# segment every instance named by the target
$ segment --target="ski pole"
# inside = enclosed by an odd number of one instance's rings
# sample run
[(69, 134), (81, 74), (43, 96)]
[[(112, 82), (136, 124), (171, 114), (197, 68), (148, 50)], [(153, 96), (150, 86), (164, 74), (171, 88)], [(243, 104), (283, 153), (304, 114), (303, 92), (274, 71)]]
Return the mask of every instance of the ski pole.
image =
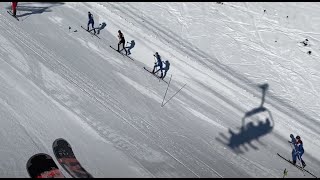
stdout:
[(168, 85), (168, 86), (165, 93), (161, 106), (163, 107), (163, 103), (165, 99), (169, 86), (171, 81), (172, 75), (171, 75)]
[(167, 103), (180, 91), (186, 86), (186, 84), (178, 90), (169, 100), (164, 103), (162, 107)]

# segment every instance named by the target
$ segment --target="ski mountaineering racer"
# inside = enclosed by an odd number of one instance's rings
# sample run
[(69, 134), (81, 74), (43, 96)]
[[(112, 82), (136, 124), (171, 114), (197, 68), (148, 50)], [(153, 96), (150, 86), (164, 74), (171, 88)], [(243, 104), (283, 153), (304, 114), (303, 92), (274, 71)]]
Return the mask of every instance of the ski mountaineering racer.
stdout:
[(118, 30), (118, 36), (119, 40), (118, 45), (118, 50), (116, 51), (120, 52), (119, 48), (120, 50), (120, 44), (124, 45), (123, 46), (124, 51), (125, 49), (126, 55), (128, 54), (126, 49), (125, 46), (125, 40), (124, 36), (120, 30)]
[(87, 31), (89, 31), (89, 26), (91, 23), (92, 26), (93, 31), (94, 29), (94, 35), (96, 32), (94, 28), (94, 21), (93, 16), (89, 11), (88, 13), (88, 18), (89, 20), (87, 26)]
[[(163, 73), (161, 69), (162, 69), (162, 62), (161, 57), (158, 53), (157, 51), (153, 56), (156, 57), (157, 63), (156, 61), (152, 72), (154, 75), (155, 73), (155, 68), (159, 66), (160, 70), (161, 70), (161, 74), (160, 78), (164, 77), (163, 76)], [(157, 71), (158, 73), (158, 70)]]
[(295, 139), (293, 134), (290, 134), (291, 141), (288, 141), (288, 142), (293, 144), (292, 157), (293, 163), (295, 166), (297, 158), (301, 161), (302, 165), (303, 168), (304, 166), (305, 168), (306, 164), (302, 158), (302, 156), (304, 153), (303, 143), (300, 137), (301, 136), (296, 136), (296, 137)]

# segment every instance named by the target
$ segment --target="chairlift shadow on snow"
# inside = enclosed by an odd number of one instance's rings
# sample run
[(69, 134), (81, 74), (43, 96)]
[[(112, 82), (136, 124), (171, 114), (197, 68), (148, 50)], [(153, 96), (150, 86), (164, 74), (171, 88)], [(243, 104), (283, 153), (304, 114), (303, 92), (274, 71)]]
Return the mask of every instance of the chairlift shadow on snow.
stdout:
[[(61, 2), (44, 2), (42, 3), (40, 2), (36, 4), (35, 3), (19, 2), (16, 9), (17, 9), (17, 17), (21, 17), (28, 16), (34, 14), (40, 14), (44, 12), (51, 12), (51, 7), (62, 5), (65, 3)], [(6, 9), (10, 10), (12, 9), (11, 5), (6, 8)], [(39, 6), (40, 3), (43, 6)], [(26, 12), (21, 14), (20, 14), (21, 12)]]
[[(220, 132), (220, 136), (227, 142), (224, 142), (218, 137), (215, 139), (225, 145), (229, 146), (236, 154), (244, 153), (240, 148), (242, 145), (246, 151), (250, 150), (245, 146), (248, 145), (253, 149), (258, 151), (258, 147), (254, 146), (252, 143), (253, 140), (256, 140), (259, 144), (264, 145), (259, 139), (261, 137), (271, 132), (274, 126), (274, 123), (273, 118), (271, 113), (267, 108), (263, 107), (266, 91), (268, 87), (268, 83), (263, 85), (259, 86), (262, 90), (262, 101), (259, 107), (253, 109), (245, 113), (244, 117), (242, 119), (242, 123), (238, 133), (236, 133), (230, 129), (228, 131), (230, 135), (229, 139), (225, 134), (221, 133)], [(266, 111), (268, 115), (264, 117), (264, 119), (259, 118), (257, 122), (253, 120), (254, 115), (260, 115), (265, 113)], [(249, 121), (246, 125), (246, 120)], [(256, 126), (254, 122), (256, 122)]]

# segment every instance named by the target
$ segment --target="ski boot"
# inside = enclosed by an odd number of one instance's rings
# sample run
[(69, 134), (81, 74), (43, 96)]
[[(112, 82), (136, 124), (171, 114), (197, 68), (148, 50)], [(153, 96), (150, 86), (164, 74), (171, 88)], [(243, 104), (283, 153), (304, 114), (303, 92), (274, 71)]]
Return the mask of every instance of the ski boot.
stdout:
[(296, 160), (293, 160), (292, 163), (294, 165), (296, 165)]
[(303, 169), (306, 165), (304, 161), (302, 160), (301, 159), (302, 165)]

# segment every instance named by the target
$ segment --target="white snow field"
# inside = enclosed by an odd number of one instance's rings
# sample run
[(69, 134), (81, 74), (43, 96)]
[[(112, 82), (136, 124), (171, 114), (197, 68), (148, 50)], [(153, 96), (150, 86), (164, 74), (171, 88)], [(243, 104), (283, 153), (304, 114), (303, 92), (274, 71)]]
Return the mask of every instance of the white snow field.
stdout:
[[(319, 3), (285, 2), (227, 2), (220, 4), (213, 2), (149, 2), (129, 3), (89, 2), (45, 3), (19, 2), (17, 9), (18, 21), (6, 12), (12, 7), (10, 2), (0, 2), (0, 177), (29, 177), (26, 168), (27, 160), (36, 153), (47, 153), (53, 157), (52, 144), (55, 139), (64, 138), (69, 142), (82, 166), (95, 177), (268, 177), (282, 177), (284, 169), (288, 170), (288, 177), (314, 177), (300, 170), (279, 157), (277, 153), (291, 160), (290, 134), (300, 135), (304, 143), (306, 168), (316, 176), (320, 176), (320, 65), (320, 24)], [(168, 85), (143, 69), (144, 65), (151, 70), (154, 64), (153, 54), (158, 51), (163, 61), (168, 60), (171, 65), (165, 80), (171, 83), (167, 91)], [(122, 31), (126, 40), (135, 42), (130, 55), (134, 61), (114, 51), (109, 46), (117, 47), (117, 30)], [(95, 18), (95, 27), (104, 22), (106, 26), (99, 34), (100, 39), (83, 30), (80, 26), (87, 26), (89, 10)], [(58, 163), (54, 158), (59, 168), (66, 177), (71, 177)], [(307, 46), (300, 43), (308, 38)], [(165, 105), (161, 106), (166, 90)]]

